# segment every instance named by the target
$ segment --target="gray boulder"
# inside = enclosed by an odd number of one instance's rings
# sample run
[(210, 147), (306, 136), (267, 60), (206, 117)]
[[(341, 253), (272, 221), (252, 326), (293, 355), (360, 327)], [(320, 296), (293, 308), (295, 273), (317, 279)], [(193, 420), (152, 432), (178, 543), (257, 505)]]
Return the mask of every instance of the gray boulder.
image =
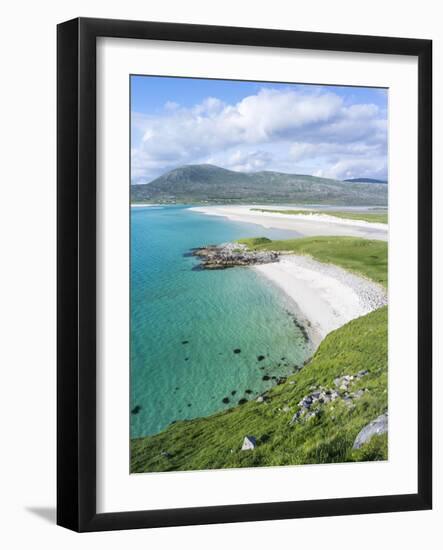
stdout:
[(257, 445), (255, 436), (248, 436), (248, 435), (244, 437), (244, 439), (243, 444), (241, 449), (242, 451), (251, 450), (255, 449)]
[(362, 429), (357, 436), (355, 440), (353, 445), (353, 449), (357, 449), (361, 448), (364, 444), (368, 443), (374, 435), (382, 435), (388, 431), (388, 413), (384, 413), (371, 422)]

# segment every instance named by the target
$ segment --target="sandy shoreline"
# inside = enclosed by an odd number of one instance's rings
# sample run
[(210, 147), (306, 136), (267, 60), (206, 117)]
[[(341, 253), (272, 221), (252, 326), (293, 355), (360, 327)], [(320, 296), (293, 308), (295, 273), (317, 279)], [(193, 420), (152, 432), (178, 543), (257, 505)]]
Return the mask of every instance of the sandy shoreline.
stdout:
[(131, 208), (149, 207), (154, 208), (162, 207), (162, 205), (147, 203), (131, 203)]
[(251, 208), (261, 208), (256, 205), (229, 206), (222, 206), (194, 207), (190, 210), (208, 215), (221, 216), (234, 221), (256, 224), (266, 228), (292, 230), (304, 236), (352, 236), (380, 240), (388, 240), (388, 224), (372, 223), (361, 220), (351, 220), (336, 218), (331, 216), (314, 214), (304, 215), (279, 214), (273, 213), (252, 211)]
[(364, 278), (353, 274), (337, 266), (322, 263), (307, 257), (294, 255), (288, 255), (283, 257), (276, 263), (254, 266), (253, 268), (271, 281), (284, 291), (287, 296), (295, 303), (303, 318), (314, 346), (318, 345), (327, 334), (354, 319), (364, 315), (387, 304), (387, 293), (383, 287)]

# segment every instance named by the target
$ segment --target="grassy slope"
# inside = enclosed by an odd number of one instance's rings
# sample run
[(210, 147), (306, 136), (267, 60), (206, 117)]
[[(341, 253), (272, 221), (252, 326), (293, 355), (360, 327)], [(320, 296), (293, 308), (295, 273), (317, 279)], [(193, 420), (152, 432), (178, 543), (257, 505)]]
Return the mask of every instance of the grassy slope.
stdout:
[(250, 210), (256, 211), (282, 214), (305, 215), (317, 214), (331, 216), (345, 219), (366, 221), (372, 223), (382, 223), (387, 224), (388, 220), (388, 216), (387, 212), (365, 212), (332, 211), (318, 211), (296, 210), (286, 210), (266, 209), (254, 208)]
[[(299, 372), (290, 376), (284, 384), (275, 387), (268, 393), (269, 401), (264, 403), (253, 401), (205, 418), (176, 422), (159, 434), (131, 441), (131, 472), (184, 470), (319, 463), (383, 459), (387, 458), (387, 436), (374, 437), (370, 444), (357, 451), (352, 450), (353, 441), (361, 428), (387, 409), (387, 307), (353, 321), (328, 335), (319, 347), (311, 361)], [(348, 238), (316, 238), (294, 241), (270, 241), (263, 239), (245, 241), (255, 248), (287, 249), (310, 255), (320, 260), (332, 262), (357, 271), (386, 285), (386, 243)], [(369, 374), (351, 384), (349, 391), (367, 390), (361, 398), (353, 400), (351, 407), (341, 398), (328, 404), (320, 405), (320, 411), (317, 417), (290, 426), (289, 422), (296, 411), (300, 400), (317, 388), (335, 389), (334, 379), (339, 376), (356, 374), (359, 370), (368, 370)], [(253, 453), (240, 451), (244, 435), (254, 435), (259, 442)], [(162, 455), (163, 450), (170, 454), (166, 457)]]

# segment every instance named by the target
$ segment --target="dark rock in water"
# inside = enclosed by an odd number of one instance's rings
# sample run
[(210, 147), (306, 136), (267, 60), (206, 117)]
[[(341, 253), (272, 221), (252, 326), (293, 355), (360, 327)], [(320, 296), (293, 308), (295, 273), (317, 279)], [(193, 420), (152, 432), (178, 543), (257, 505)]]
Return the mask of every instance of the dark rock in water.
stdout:
[(244, 398), (241, 398), (238, 402), (239, 406), (240, 405), (244, 404), (248, 402), (248, 400)]
[(374, 435), (382, 435), (388, 431), (388, 413), (384, 413), (371, 422), (362, 429), (357, 436), (355, 440), (353, 445), (353, 449), (358, 449), (371, 440)]
[(270, 377), (273, 379), (271, 380), (275, 380), (278, 378), (275, 376)]
[(263, 381), (267, 381), (271, 379), (270, 378), (268, 375), (264, 375), (262, 378)]
[(185, 361), (188, 361), (189, 359), (189, 357), (187, 357), (186, 356)]
[(248, 389), (246, 389), (245, 392), (247, 394), (252, 394), (252, 390)]
[(241, 353), (241, 349), (239, 348), (237, 348), (232, 351), (236, 354), (237, 354)]
[(140, 405), (136, 405), (131, 411), (132, 415), (133, 413), (134, 415), (139, 413), (142, 407)]
[(229, 398), (228, 397), (224, 397), (222, 400), (222, 402), (226, 404), (230, 402)]
[(231, 393), (232, 397), (233, 396), (238, 392), (236, 390), (232, 390)]
[(188, 340), (184, 340), (183, 339), (182, 344), (184, 344), (184, 345), (189, 343), (189, 341)]
[(260, 361), (264, 360), (265, 358), (265, 356), (263, 355), (259, 355), (258, 357), (257, 355), (257, 360)]
[(187, 406), (190, 407), (193, 405), (190, 403), (188, 403)]
[(279, 360), (284, 361), (287, 359), (285, 357), (280, 357), (282, 358)]

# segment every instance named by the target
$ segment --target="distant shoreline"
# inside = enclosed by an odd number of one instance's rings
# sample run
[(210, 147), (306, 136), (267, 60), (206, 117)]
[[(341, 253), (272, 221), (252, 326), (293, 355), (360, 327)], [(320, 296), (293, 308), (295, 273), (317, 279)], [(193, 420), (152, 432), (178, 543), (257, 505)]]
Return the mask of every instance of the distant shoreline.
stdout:
[(370, 223), (365, 221), (334, 218), (332, 216), (312, 214), (308, 216), (252, 211), (251, 208), (257, 208), (257, 205), (243, 205), (241, 206), (205, 206), (191, 207), (192, 211), (207, 215), (222, 216), (234, 221), (256, 224), (266, 228), (293, 230), (304, 236), (348, 236), (361, 237), (367, 239), (388, 240), (388, 228), (387, 224)]

